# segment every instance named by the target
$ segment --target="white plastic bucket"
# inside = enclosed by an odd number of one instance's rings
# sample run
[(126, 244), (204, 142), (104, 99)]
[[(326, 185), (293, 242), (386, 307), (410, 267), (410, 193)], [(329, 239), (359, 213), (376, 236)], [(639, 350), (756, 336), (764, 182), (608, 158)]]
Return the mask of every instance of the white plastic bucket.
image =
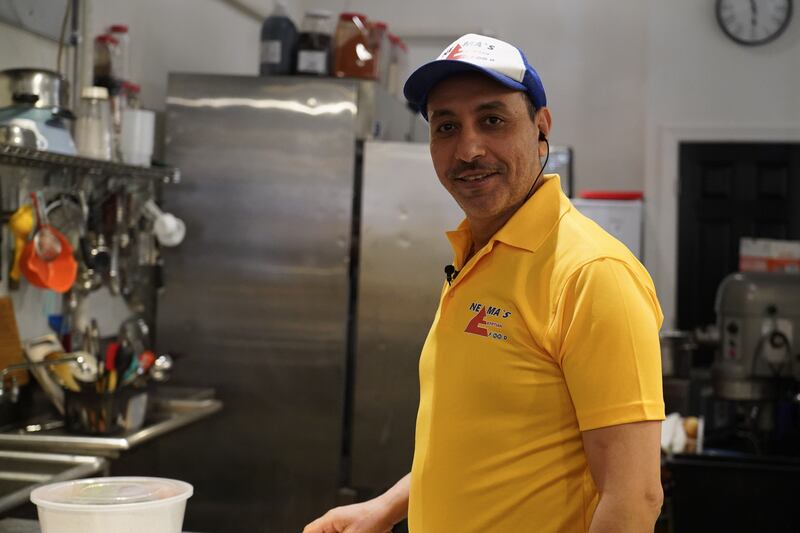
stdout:
[(193, 494), (193, 488), (190, 484), (176, 480), (148, 477), (105, 477), (62, 482), (44, 486), (36, 489), (31, 493), (31, 501), (37, 505), (40, 524), (42, 533), (181, 533), (187, 499)]
[(154, 145), (155, 115), (153, 111), (137, 109), (128, 109), (123, 111), (122, 118), (122, 127), (120, 145), (120, 151), (124, 163), (149, 167)]

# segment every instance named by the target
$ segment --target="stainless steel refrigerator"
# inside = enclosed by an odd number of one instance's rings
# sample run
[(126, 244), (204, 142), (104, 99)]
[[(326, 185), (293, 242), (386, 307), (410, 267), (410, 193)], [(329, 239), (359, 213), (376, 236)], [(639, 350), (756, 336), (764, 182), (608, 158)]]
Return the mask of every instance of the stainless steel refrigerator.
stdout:
[(411, 464), (414, 422), (418, 397), (417, 361), (452, 254), (443, 232), (458, 223), (462, 213), (437, 181), (424, 143), (424, 122), (375, 83), (348, 80), (171, 74), (166, 125), (166, 161), (182, 169), (183, 183), (164, 189), (163, 207), (184, 219), (189, 232), (181, 247), (165, 251), (164, 293), (159, 299), (156, 337), (159, 349), (179, 353), (173, 380), (179, 384), (215, 388), (226, 409), (215, 419), (158, 444), (158, 473), (188, 480), (196, 486), (188, 508), (185, 529), (204, 531), (292, 532), (339, 501), (380, 491), (408, 471)]

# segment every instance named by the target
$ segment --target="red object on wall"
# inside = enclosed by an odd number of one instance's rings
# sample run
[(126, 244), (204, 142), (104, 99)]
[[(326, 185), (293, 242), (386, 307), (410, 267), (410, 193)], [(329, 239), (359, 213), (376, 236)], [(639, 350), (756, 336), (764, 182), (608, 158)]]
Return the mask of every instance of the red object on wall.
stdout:
[(593, 191), (581, 191), (578, 196), (583, 199), (608, 200), (639, 200), (643, 199), (644, 195), (642, 191)]

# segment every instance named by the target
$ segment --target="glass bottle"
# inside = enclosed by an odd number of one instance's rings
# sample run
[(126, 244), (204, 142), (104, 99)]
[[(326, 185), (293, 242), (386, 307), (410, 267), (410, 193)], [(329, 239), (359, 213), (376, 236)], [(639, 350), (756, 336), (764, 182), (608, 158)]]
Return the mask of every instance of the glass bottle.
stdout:
[(94, 78), (93, 80), (94, 86), (104, 87), (110, 91), (115, 91), (119, 84), (119, 79), (116, 77), (120, 60), (119, 57), (119, 42), (117, 38), (109, 34), (103, 34), (96, 37), (94, 51), (94, 66), (93, 70)]
[(367, 26), (367, 17), (361, 13), (346, 12), (341, 14), (337, 26), (335, 40), (334, 74), (338, 77), (351, 77), (369, 79), (374, 79), (376, 74), (375, 69), (375, 60), (370, 45), (369, 30)]
[(302, 23), (297, 46), (296, 73), (323, 76), (328, 76), (330, 71), (332, 44), (331, 27), (332, 15), (329, 11), (319, 10), (311, 10), (306, 12)]
[(113, 151), (112, 142), (112, 127), (108, 97), (108, 90), (104, 87), (87, 87), (82, 90), (78, 117), (75, 128), (77, 152), (82, 156), (102, 160), (111, 160)]

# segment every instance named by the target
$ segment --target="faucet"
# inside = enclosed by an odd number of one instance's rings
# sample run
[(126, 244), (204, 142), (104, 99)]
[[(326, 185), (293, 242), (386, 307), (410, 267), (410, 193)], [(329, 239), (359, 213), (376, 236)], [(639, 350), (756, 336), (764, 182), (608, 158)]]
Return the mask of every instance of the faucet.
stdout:
[(44, 366), (59, 365), (74, 362), (78, 364), (82, 371), (87, 371), (89, 367), (84, 356), (80, 354), (65, 354), (65, 355), (54, 359), (32, 362), (19, 363), (10, 365), (0, 370), (0, 403), (4, 402), (6, 397), (10, 398), (11, 403), (17, 403), (19, 395), (19, 386), (14, 376), (11, 376), (11, 385), (7, 388), (6, 379), (10, 373), (21, 370), (28, 370)]

